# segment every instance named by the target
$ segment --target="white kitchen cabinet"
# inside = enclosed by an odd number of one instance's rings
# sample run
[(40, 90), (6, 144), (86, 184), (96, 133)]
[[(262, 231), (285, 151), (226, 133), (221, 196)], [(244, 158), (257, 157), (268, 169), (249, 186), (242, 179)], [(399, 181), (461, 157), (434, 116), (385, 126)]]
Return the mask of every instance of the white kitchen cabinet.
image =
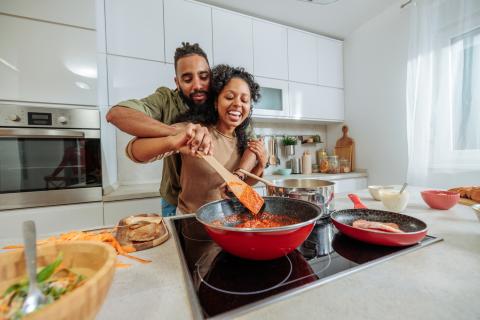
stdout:
[(172, 63), (174, 62), (174, 57), (175, 49), (180, 46), (182, 42), (199, 43), (200, 47), (205, 51), (210, 61), (212, 56), (212, 34), (211, 13), (212, 9), (208, 6), (187, 1), (175, 0), (164, 0), (165, 37), (166, 61)]
[(254, 77), (261, 87), (261, 96), (260, 101), (255, 104), (253, 110), (253, 116), (288, 117), (290, 112), (288, 94), (288, 82), (283, 80), (279, 80), (260, 77)]
[(290, 111), (291, 109), (290, 116), (296, 119), (314, 119), (325, 120), (342, 121), (344, 118), (344, 98), (342, 89), (332, 88), (313, 85), (289, 82)]
[(28, 220), (33, 220), (36, 224), (37, 234), (39, 238), (52, 234), (56, 234), (73, 230), (81, 230), (90, 229), (103, 226), (103, 206), (102, 202), (89, 203), (70, 205), (53, 206), (45, 207), (11, 210), (0, 211), (0, 239), (20, 239), (22, 236), (22, 222)]
[(213, 9), (212, 15), (213, 35), (213, 61), (215, 65), (222, 64), (228, 64), (235, 67), (239, 66), (243, 67), (248, 71), (253, 73), (253, 49), (252, 26), (252, 19), (243, 15), (239, 15), (222, 10)]
[(107, 226), (116, 225), (120, 219), (133, 215), (144, 213), (153, 213), (161, 215), (161, 206), (160, 197), (153, 197), (155, 198), (150, 198), (130, 200), (116, 201), (108, 202), (104, 202), (104, 209), (105, 225)]
[(138, 59), (114, 56), (107, 56), (108, 74), (108, 82), (109, 104), (113, 105), (123, 100), (130, 99), (140, 99), (154, 93), (157, 88), (163, 86), (174, 89), (175, 88), (174, 75), (175, 77), (173, 65), (159, 62), (142, 60)]
[(59, 103), (82, 105), (97, 105), (97, 78), (96, 35), (94, 31), (9, 16), (0, 15), (0, 99), (7, 100)]
[(288, 80), (288, 64), (287, 53), (288, 49), (287, 44), (287, 28), (280, 25), (254, 19), (253, 22), (253, 36), (254, 58), (254, 75), (270, 78)]
[(324, 38), (325, 37), (319, 37), (317, 38), (318, 80), (318, 84), (321, 85), (330, 87), (343, 88), (343, 43), (337, 40)]
[(163, 2), (156, 0), (140, 0), (136, 1), (126, 0), (105, 0), (105, 13), (106, 25), (107, 47), (107, 53), (135, 57), (160, 61), (165, 61), (164, 42), (163, 13)]
[(317, 37), (310, 34), (292, 29), (288, 29), (288, 60), (289, 80), (299, 82), (317, 84)]
[(88, 28), (95, 29), (95, 0), (40, 0), (0, 0), (0, 12), (18, 16), (43, 20)]
[(332, 180), (332, 182), (336, 182), (335, 183), (334, 187), (335, 193), (345, 193), (352, 192), (367, 188), (367, 179), (366, 177), (363, 177), (359, 178), (346, 179), (336, 180)]

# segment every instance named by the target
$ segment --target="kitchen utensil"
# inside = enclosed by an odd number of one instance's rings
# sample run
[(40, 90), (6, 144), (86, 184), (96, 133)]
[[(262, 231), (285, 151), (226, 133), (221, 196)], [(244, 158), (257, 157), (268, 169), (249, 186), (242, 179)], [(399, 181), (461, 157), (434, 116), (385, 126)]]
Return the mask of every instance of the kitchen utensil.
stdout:
[(406, 188), (408, 184), (406, 183), (404, 183), (399, 193), (401, 193), (399, 194), (403, 193)]
[[(166, 241), (169, 237), (169, 233), (168, 229), (165, 224), (163, 218), (157, 214), (138, 214), (138, 215), (127, 217), (120, 220), (117, 225), (115, 234), (115, 238), (119, 241), (122, 246), (129, 246), (134, 247), (136, 251), (139, 251), (151, 248), (157, 246)], [(153, 223), (155, 227), (155, 236), (152, 240), (140, 241), (133, 240), (129, 238), (129, 231), (128, 233), (130, 227), (137, 227), (142, 228), (142, 222)], [(137, 224), (137, 226), (133, 226), (133, 224)]]
[(315, 179), (287, 179), (283, 180), (272, 180), (273, 186), (267, 186), (267, 195), (285, 197), (308, 201), (320, 207), (322, 211), (322, 217), (327, 216), (334, 210), (334, 182)]
[(378, 201), (381, 201), (381, 196), (380, 191), (383, 189), (394, 189), (394, 186), (386, 186), (376, 185), (375, 185), (368, 186), (368, 188), (369, 192), (373, 198), (374, 199)]
[[(58, 300), (44, 306), (24, 319), (34, 320), (55, 319), (66, 319), (73, 320), (94, 319), (106, 296), (111, 284), (115, 270), (117, 255), (112, 247), (103, 243), (92, 241), (73, 241), (69, 242), (57, 242), (38, 246), (38, 260), (41, 267), (53, 262), (61, 251), (63, 255), (62, 265), (67, 268), (76, 270), (87, 278), (83, 285), (64, 295)], [(14, 282), (25, 277), (26, 273), (23, 254), (21, 250), (4, 252), (0, 254), (0, 293)]]
[(237, 170), (239, 171), (245, 174), (245, 175), (257, 180), (263, 183), (268, 186), (273, 184), (272, 182), (266, 179), (260, 177), (252, 173), (240, 168), (240, 169)]
[(421, 197), (427, 204), (431, 209), (447, 210), (454, 206), (454, 205), (458, 203), (460, 197), (459, 193), (440, 190), (426, 190), (421, 192)]
[[(342, 210), (337, 211), (331, 214), (331, 219), (336, 228), (341, 232), (348, 236), (357, 240), (373, 244), (388, 246), (405, 246), (415, 244), (426, 236), (427, 230), (427, 225), (422, 221), (413, 217), (388, 211), (376, 210), (359, 207), (363, 205), (356, 195), (348, 196), (354, 202), (354, 206), (359, 208)], [(371, 221), (387, 223), (396, 223), (404, 233), (396, 233), (386, 232), (368, 229), (354, 228), (352, 225), (353, 222), (361, 219)]]
[(272, 136), (268, 142), (269, 148), (268, 152), (269, 152), (268, 160), (268, 164), (272, 166), (278, 165), (277, 164), (276, 157), (274, 153), (275, 149), (274, 144), (275, 137)]
[(242, 204), (253, 213), (258, 213), (262, 207), (264, 203), (263, 199), (251, 186), (247, 185), (244, 181), (240, 180), (237, 176), (230, 172), (224, 167), (212, 156), (199, 153), (200, 156), (224, 179), (227, 184), (229, 188)]
[(348, 136), (348, 130), (349, 130), (348, 126), (344, 125), (342, 129), (343, 134), (341, 138), (337, 140), (336, 145), (334, 149), (334, 154), (338, 156), (341, 160), (342, 158), (350, 160), (351, 170), (349, 171), (355, 171), (355, 144), (353, 139)]
[[(287, 215), (300, 220), (300, 222), (295, 224), (278, 227), (268, 228), (238, 228), (230, 225), (226, 219), (235, 214), (242, 213), (235, 210), (237, 208), (230, 199), (216, 201), (206, 204), (198, 209), (196, 215), (196, 219), (204, 225), (208, 233), (213, 240), (226, 251), (232, 254), (243, 258), (255, 260), (271, 260), (285, 255), (297, 248), (308, 236), (312, 230), (316, 221), (321, 215), (321, 209), (313, 204), (305, 201), (287, 198), (273, 197), (265, 197), (265, 211), (275, 215)], [(220, 224), (212, 222), (220, 220)]]
[(40, 290), (37, 283), (37, 263), (36, 240), (36, 232), (35, 223), (31, 220), (23, 222), (23, 235), (25, 250), (25, 263), (28, 273), (29, 285), (27, 297), (25, 299), (22, 308), (22, 313), (27, 314), (34, 312), (38, 308), (47, 302), (47, 298)]
[(278, 143), (275, 137), (273, 137), (274, 154), (276, 163), (278, 165), (280, 165), (281, 162), (279, 157), (278, 156)]
[(290, 161), (290, 165), (293, 174), (300, 174), (302, 170), (302, 163), (301, 158), (292, 158)]

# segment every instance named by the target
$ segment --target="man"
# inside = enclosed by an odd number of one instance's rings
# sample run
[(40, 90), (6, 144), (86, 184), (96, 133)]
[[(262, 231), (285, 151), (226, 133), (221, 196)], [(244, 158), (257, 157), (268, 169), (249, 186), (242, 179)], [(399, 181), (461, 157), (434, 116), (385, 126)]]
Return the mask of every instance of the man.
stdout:
[[(176, 117), (184, 113), (191, 108), (196, 108), (200, 110), (210, 103), (210, 83), (211, 77), (208, 59), (204, 51), (196, 44), (182, 43), (182, 46), (176, 49), (174, 60), (176, 89), (172, 90), (165, 87), (161, 87), (148, 97), (138, 100), (131, 100), (123, 101), (111, 108), (106, 117), (107, 121), (113, 124), (121, 130), (133, 136), (151, 138), (186, 134), (188, 138), (186, 142), (190, 148), (192, 154), (201, 151), (208, 154), (213, 154), (210, 136), (207, 128), (198, 125), (190, 124), (185, 127), (179, 127), (172, 124)], [(175, 215), (180, 185), (179, 180), (181, 163), (179, 155), (172, 155), (164, 158), (164, 162), (160, 192), (162, 199), (162, 216), (168, 216)], [(242, 160), (241, 167), (249, 171), (255, 166), (256, 156), (252, 152), (246, 153)], [(237, 173), (243, 178), (243, 174)]]

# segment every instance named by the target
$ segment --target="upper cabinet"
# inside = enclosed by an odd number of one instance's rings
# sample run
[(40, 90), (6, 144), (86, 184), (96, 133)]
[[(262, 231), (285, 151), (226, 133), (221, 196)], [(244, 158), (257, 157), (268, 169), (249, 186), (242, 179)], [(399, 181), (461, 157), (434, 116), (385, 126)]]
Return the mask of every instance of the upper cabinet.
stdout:
[(44, 0), (40, 1), (36, 0), (0, 0), (0, 12), (21, 17), (25, 17), (59, 23), (82, 27), (86, 28), (95, 29), (96, 25), (95, 20), (95, 0)]
[(293, 81), (313, 84), (317, 83), (317, 39), (314, 35), (292, 29), (288, 29), (288, 60), (289, 80)]
[(165, 13), (164, 17), (165, 21), (165, 42), (166, 62), (174, 63), (174, 57), (175, 49), (180, 46), (182, 42), (199, 43), (200, 47), (205, 51), (210, 61), (212, 56), (212, 34), (211, 13), (212, 9), (208, 6), (187, 1), (171, 0), (164, 0), (164, 5)]
[(337, 40), (329, 39), (322, 37), (317, 37), (317, 43), (318, 47), (317, 51), (318, 63), (318, 84), (331, 87), (340, 88), (344, 88), (343, 81), (343, 43)]
[(332, 88), (314, 85), (290, 82), (289, 87), (290, 104), (291, 108), (290, 116), (296, 119), (327, 120), (330, 121), (342, 121), (344, 118), (344, 104), (343, 91), (342, 89)]
[(261, 21), (255, 19), (253, 22), (254, 74), (258, 76), (279, 79), (288, 80), (288, 66), (287, 51), (287, 28), (273, 23)]
[(288, 81), (258, 77), (258, 75), (255, 79), (261, 87), (260, 93), (261, 95), (260, 101), (255, 104), (253, 110), (253, 116), (288, 117), (290, 112), (288, 97)]
[(136, 1), (126, 0), (105, 0), (106, 38), (107, 36), (107, 53), (159, 61), (165, 61), (163, 18), (163, 6), (162, 1), (154, 0), (140, 0)]
[(231, 13), (226, 11), (213, 9), (212, 15), (213, 35), (213, 65), (224, 64), (228, 64), (236, 67), (239, 66), (244, 67), (248, 72), (253, 72), (253, 50), (252, 27), (252, 19), (248, 17)]
[(91, 105), (97, 105), (97, 77), (96, 36), (95, 31), (4, 15), (0, 15), (0, 59), (0, 100), (6, 100)]

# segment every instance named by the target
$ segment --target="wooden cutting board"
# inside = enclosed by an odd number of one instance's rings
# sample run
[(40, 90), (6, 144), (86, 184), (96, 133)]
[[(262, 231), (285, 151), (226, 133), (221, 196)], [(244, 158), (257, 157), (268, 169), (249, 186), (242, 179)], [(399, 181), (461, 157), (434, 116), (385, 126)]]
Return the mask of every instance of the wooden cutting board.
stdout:
[[(139, 214), (134, 216), (128, 217), (121, 219), (117, 225), (115, 236), (122, 246), (132, 246), (138, 251), (148, 249), (157, 246), (166, 241), (169, 237), (169, 232), (162, 217), (157, 214)], [(129, 235), (133, 227), (135, 228), (156, 229), (153, 238), (145, 241), (132, 241)]]
[(348, 126), (344, 125), (342, 128), (343, 136), (337, 140), (334, 152), (338, 157), (340, 161), (341, 158), (350, 160), (350, 170), (352, 173), (355, 169), (355, 144), (353, 139), (348, 136)]

